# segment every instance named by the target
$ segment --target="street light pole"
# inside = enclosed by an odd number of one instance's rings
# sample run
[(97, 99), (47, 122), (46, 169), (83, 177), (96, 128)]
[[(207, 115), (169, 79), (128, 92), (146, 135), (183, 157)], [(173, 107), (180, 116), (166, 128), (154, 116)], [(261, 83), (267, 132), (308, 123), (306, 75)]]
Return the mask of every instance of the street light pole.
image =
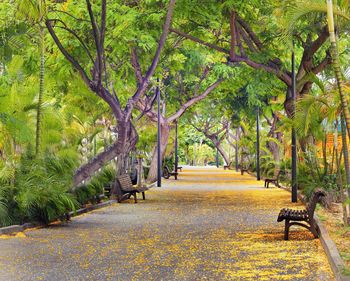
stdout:
[(161, 151), (161, 133), (160, 114), (160, 96), (159, 81), (159, 77), (157, 80), (156, 94), (157, 96), (157, 107), (158, 105), (157, 112), (157, 136), (157, 187), (161, 187), (162, 166)]
[(238, 140), (239, 132), (239, 128), (237, 128), (236, 131), (236, 137), (235, 152), (235, 167), (237, 173), (238, 171)]
[[(175, 173), (177, 173), (178, 169), (178, 123), (176, 120), (175, 127)], [(175, 180), (177, 180), (177, 174), (175, 174)]]
[[(216, 148), (216, 167), (219, 168), (219, 155), (218, 148)], [(218, 145), (218, 138), (216, 135), (216, 142)]]
[(256, 136), (256, 161), (257, 179), (259, 182), (260, 178), (260, 135), (259, 112), (259, 107), (257, 107), (256, 116), (256, 131), (257, 129)]
[[(293, 202), (297, 202), (297, 161), (296, 132), (293, 124), (292, 133), (292, 148), (291, 146), (292, 154), (292, 196), (291, 201)], [(295, 66), (295, 59), (294, 46), (294, 42), (293, 40), (292, 57), (292, 89), (293, 115), (292, 117), (294, 121), (295, 116), (296, 98), (296, 87)]]

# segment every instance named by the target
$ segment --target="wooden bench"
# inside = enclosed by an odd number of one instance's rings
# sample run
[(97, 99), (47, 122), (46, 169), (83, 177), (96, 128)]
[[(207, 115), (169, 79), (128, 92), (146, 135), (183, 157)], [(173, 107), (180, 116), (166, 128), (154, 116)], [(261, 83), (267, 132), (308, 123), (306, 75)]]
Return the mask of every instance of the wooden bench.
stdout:
[(183, 167), (182, 166), (178, 166), (177, 169), (178, 172), (180, 170), (182, 173), (182, 169)]
[(168, 167), (169, 166), (165, 166), (163, 170), (163, 176), (165, 179), (169, 179), (171, 177), (169, 176), (174, 176), (177, 181), (178, 172), (172, 171), (171, 173), (170, 171)]
[(137, 193), (142, 193), (142, 197), (144, 201), (145, 199), (145, 191), (149, 190), (148, 189), (148, 188), (144, 186), (142, 187), (137, 187), (132, 185), (132, 182), (130, 177), (129, 174), (124, 174), (118, 177), (117, 178), (117, 182), (115, 185), (115, 192), (117, 196), (117, 200), (119, 203), (125, 200), (130, 198), (132, 195), (134, 198), (134, 202), (137, 203)]
[(232, 163), (231, 161), (228, 165), (224, 165), (224, 170), (229, 169), (230, 169), (230, 167)]
[(289, 232), (289, 228), (293, 225), (298, 225), (306, 228), (311, 231), (315, 238), (318, 238), (318, 231), (317, 226), (314, 219), (314, 214), (317, 203), (326, 195), (324, 191), (320, 189), (316, 189), (313, 193), (307, 206), (305, 210), (282, 209), (279, 214), (277, 220), (279, 222), (285, 221), (284, 240), (288, 240)]
[(264, 187), (267, 188), (269, 188), (269, 184), (272, 183), (276, 185), (278, 188), (279, 186), (279, 177), (281, 173), (281, 170), (279, 169), (275, 169), (274, 174), (272, 178), (266, 178), (264, 183)]
[(244, 173), (244, 172), (248, 173), (249, 169), (250, 168), (242, 168), (240, 169), (241, 171), (241, 175), (245, 174)]

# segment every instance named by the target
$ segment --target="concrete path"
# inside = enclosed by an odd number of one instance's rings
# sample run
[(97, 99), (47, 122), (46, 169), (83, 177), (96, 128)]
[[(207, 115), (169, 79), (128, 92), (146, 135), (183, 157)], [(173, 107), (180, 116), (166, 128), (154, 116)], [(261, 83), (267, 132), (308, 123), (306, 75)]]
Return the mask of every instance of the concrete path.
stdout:
[(248, 175), (241, 176), (234, 172), (213, 168), (190, 168), (180, 173), (179, 180), (166, 180), (163, 188), (154, 188), (146, 194), (146, 201), (140, 200), (137, 205), (129, 201), (121, 204), (117, 204), (74, 218), (72, 223), (25, 231), (23, 237), (0, 239), (0, 280), (194, 280), (333, 280), (333, 276), (319, 240), (314, 240), (310, 234), (302, 229), (293, 229), (290, 236), (290, 241), (283, 241), (283, 224), (277, 224), (276, 219), (280, 208), (291, 206), (289, 192), (276, 188), (264, 189), (262, 181), (258, 182)]

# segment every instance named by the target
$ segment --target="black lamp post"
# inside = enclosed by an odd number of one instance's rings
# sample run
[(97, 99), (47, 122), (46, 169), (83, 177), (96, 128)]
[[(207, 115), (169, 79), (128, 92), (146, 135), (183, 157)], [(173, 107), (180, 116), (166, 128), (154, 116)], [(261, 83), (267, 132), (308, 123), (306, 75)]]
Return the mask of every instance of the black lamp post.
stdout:
[(218, 149), (216, 149), (216, 167), (219, 168), (219, 156)]
[(260, 129), (259, 118), (260, 120), (259, 113), (259, 107), (257, 107), (256, 116), (256, 162), (257, 178), (258, 182), (260, 179)]
[(162, 166), (161, 151), (161, 134), (160, 115), (160, 96), (159, 81), (159, 77), (157, 80), (156, 94), (157, 96), (157, 107), (158, 105), (157, 114), (158, 119), (157, 126), (157, 187), (161, 187)]
[(239, 128), (237, 128), (236, 131), (236, 137), (235, 152), (235, 167), (237, 173), (238, 171), (238, 142)]
[[(177, 173), (178, 169), (178, 123), (176, 120), (175, 127), (175, 150), (174, 148), (175, 152), (175, 173)], [(177, 180), (177, 174), (175, 174), (175, 180)]]
[[(292, 155), (292, 196), (291, 201), (293, 202), (297, 202), (297, 151), (296, 136), (296, 132), (294, 127), (293, 125), (292, 132), (292, 145), (291, 149)], [(296, 96), (296, 87), (295, 66), (295, 59), (294, 46), (294, 42), (293, 40), (292, 57), (292, 90), (293, 110), (293, 117), (292, 115), (293, 121), (295, 116)]]
[[(216, 148), (216, 167), (219, 168), (219, 155), (218, 148)], [(218, 138), (216, 135), (216, 141), (218, 144)]]

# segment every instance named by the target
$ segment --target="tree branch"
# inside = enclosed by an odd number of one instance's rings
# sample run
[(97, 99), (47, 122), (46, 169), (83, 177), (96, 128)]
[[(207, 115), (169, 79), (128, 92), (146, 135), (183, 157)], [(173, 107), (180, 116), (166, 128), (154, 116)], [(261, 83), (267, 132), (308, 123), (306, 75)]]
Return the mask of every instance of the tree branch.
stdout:
[(143, 80), (143, 78), (141, 68), (139, 63), (138, 58), (135, 47), (134, 46), (131, 50), (131, 63), (134, 69), (134, 71), (136, 78), (138, 87), (140, 86)]
[(252, 41), (246, 32), (239, 23), (238, 25), (237, 23), (237, 27), (239, 31), (239, 32), (242, 37), (244, 41), (247, 45), (251, 52), (258, 52), (258, 50), (254, 45)]
[(189, 107), (195, 103), (202, 100), (210, 93), (219, 86), (223, 79), (218, 79), (218, 80), (207, 88), (201, 95), (193, 97), (193, 98), (189, 100), (183, 105), (181, 107), (177, 112), (168, 118), (167, 119), (169, 123), (173, 122), (183, 115), (183, 114), (187, 109)]
[(324, 70), (326, 67), (332, 63), (332, 59), (330, 55), (329, 50), (327, 50), (326, 53), (326, 57), (316, 66), (312, 69), (312, 72), (315, 74), (317, 74)]
[(314, 55), (326, 41), (328, 38), (329, 34), (327, 26), (324, 26), (320, 32), (319, 33), (317, 39), (311, 42), (311, 37), (307, 37), (310, 39), (306, 40), (304, 51), (298, 71), (297, 76), (297, 80), (301, 80), (303, 76), (313, 68), (313, 57)]
[(240, 24), (245, 30), (255, 44), (259, 51), (261, 51), (263, 49), (263, 45), (255, 33), (253, 32), (248, 23), (247, 23), (238, 15), (236, 16), (237, 20)]
[(60, 28), (64, 30), (65, 30), (74, 36), (80, 43), (86, 52), (93, 64), (94, 62), (94, 60), (90, 52), (85, 44), (82, 40), (74, 31), (67, 27), (67, 26), (62, 20), (58, 19), (50, 19), (50, 21), (55, 21), (60, 22), (65, 26), (57, 26), (55, 27)]
[(100, 38), (99, 30), (96, 21), (95, 21), (91, 5), (90, 0), (86, 0), (87, 7), (89, 15), (93, 33), (96, 49), (96, 53), (97, 55), (95, 64), (94, 69), (94, 80), (98, 79), (95, 81), (98, 87), (101, 85), (102, 81), (102, 77), (103, 67), (102, 61), (103, 49), (102, 51), (103, 46), (101, 45)]
[(236, 38), (235, 17), (235, 13), (232, 11), (231, 10), (230, 17), (230, 57), (231, 61), (234, 61), (235, 57)]
[(171, 28), (170, 31), (177, 34), (190, 40), (198, 43), (202, 45), (206, 46), (210, 48), (226, 54), (230, 54), (230, 51), (226, 49), (220, 47), (214, 44), (208, 43), (200, 39), (188, 34), (178, 30)]
[(126, 118), (130, 118), (131, 114), (134, 104), (137, 100), (146, 90), (148, 86), (150, 78), (153, 75), (158, 64), (161, 52), (165, 44), (166, 39), (169, 32), (176, 0), (170, 0), (165, 21), (162, 34), (160, 38), (156, 52), (154, 56), (151, 64), (147, 71), (145, 76), (141, 84), (138, 88), (135, 94), (129, 99), (127, 104), (126, 107)]
[(246, 57), (242, 57), (236, 56), (235, 61), (238, 62), (243, 62), (252, 67), (256, 69), (262, 69), (277, 76), (278, 78), (289, 86), (291, 85), (291, 78), (286, 72), (281, 70), (282, 69), (272, 67), (268, 65), (260, 63), (253, 61)]
[(58, 38), (51, 24), (51, 20), (49, 19), (48, 18), (45, 22), (46, 27), (47, 27), (49, 32), (55, 43), (61, 52), (65, 57), (73, 66), (79, 73), (86, 85), (90, 88), (91, 86), (91, 81), (84, 69), (81, 66), (68, 52), (63, 46), (61, 42)]
[[(269, 65), (253, 61), (250, 59), (246, 57), (238, 56), (236, 54), (234, 61), (231, 62), (243, 62), (252, 67), (256, 69), (263, 69), (266, 71), (275, 75), (281, 80), (289, 86), (290, 84), (291, 86), (291, 79), (289, 75), (284, 71), (283, 71), (278, 67), (273, 67)], [(177, 30), (172, 29), (173, 32), (182, 36), (183, 36), (188, 39), (201, 44), (218, 51), (226, 54), (230, 54), (230, 51), (222, 48), (213, 44), (208, 43), (191, 35), (182, 32)]]

